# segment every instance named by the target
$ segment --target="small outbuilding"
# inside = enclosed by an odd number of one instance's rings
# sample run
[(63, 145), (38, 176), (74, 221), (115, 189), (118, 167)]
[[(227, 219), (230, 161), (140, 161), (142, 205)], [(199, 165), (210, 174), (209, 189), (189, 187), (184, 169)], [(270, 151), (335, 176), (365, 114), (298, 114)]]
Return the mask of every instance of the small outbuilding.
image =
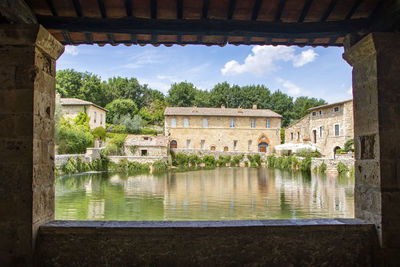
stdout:
[(145, 156), (160, 157), (164, 157), (168, 156), (168, 137), (164, 136), (140, 135), (128, 135), (125, 141), (124, 149), (125, 155), (130, 156)]

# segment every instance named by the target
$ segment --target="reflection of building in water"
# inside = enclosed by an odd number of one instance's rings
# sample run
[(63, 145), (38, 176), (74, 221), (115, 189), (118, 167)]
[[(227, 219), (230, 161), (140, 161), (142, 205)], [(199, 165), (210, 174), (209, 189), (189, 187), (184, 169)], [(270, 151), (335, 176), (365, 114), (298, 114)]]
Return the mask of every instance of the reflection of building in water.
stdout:
[(104, 219), (105, 206), (105, 202), (104, 199), (97, 200), (91, 199), (90, 199), (88, 203), (88, 210), (87, 219), (90, 220), (100, 220)]

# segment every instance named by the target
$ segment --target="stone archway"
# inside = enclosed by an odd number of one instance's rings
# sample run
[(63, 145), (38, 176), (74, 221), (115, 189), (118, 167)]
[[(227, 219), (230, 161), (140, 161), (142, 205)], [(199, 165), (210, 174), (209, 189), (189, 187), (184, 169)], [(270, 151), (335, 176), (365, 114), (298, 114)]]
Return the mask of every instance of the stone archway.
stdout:
[(212, 145), (210, 148), (211, 151), (215, 151), (216, 150), (216, 146)]
[(335, 146), (333, 150), (334, 156), (333, 154), (333, 158), (336, 158), (336, 152), (339, 148), (340, 149), (342, 148), (339, 146)]
[(229, 151), (229, 150), (228, 146), (225, 146), (224, 149), (224, 151)]
[(258, 144), (258, 152), (267, 153), (268, 153), (269, 149), (269, 147), (268, 143), (264, 142), (262, 142)]

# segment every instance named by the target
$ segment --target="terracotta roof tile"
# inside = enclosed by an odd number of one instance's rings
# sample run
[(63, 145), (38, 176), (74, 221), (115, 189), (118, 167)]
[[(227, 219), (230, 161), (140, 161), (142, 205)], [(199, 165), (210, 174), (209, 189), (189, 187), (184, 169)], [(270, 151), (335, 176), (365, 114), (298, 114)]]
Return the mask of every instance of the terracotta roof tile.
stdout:
[(251, 117), (277, 117), (281, 118), (281, 115), (271, 110), (267, 109), (250, 109), (228, 108), (210, 108), (188, 107), (167, 107), (163, 115), (179, 115), (202, 116), (228, 116)]

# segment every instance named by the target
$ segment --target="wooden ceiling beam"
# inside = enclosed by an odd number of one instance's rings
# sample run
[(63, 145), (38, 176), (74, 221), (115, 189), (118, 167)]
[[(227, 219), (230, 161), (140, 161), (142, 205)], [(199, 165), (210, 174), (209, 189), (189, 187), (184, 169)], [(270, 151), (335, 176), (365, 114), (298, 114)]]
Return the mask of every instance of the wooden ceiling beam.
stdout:
[(236, 4), (236, 0), (230, 0), (228, 10), (227, 19), (230, 20), (234, 17), (233, 16), (235, 10)]
[(75, 11), (78, 17), (82, 17), (83, 13), (82, 15), (82, 12), (81, 6), (79, 0), (73, 0), (73, 3)]
[(286, 3), (286, 0), (280, 0), (277, 10), (274, 21), (277, 22), (281, 21), (281, 16)]
[(132, 8), (131, 0), (125, 0), (124, 3), (125, 1), (124, 5), (125, 3), (126, 14), (129, 18), (130, 17), (133, 15)]
[(320, 20), (321, 22), (326, 21), (326, 20), (329, 16), (335, 7), (338, 1), (339, 0), (331, 0), (331, 1), (327, 9), (323, 15)]
[(251, 20), (256, 21), (258, 17), (259, 11), (261, 7), (262, 3), (263, 0), (256, 0), (253, 8)]
[(306, 0), (305, 4), (304, 5), (300, 16), (298, 20), (299, 23), (302, 23), (307, 15), (313, 1), (314, 0)]
[(177, 0), (177, 19), (182, 19), (183, 17), (183, 0)]
[(46, 0), (48, 6), (53, 16), (58, 16), (58, 14), (55, 8), (52, 0)]
[(352, 15), (355, 13), (357, 9), (364, 0), (356, 0), (356, 1), (349, 12), (346, 16), (345, 18), (346, 20), (351, 19)]
[(247, 22), (230, 20), (159, 20), (132, 18), (118, 19), (78, 18), (46, 16), (38, 16), (38, 20), (45, 28), (64, 30), (75, 32), (123, 33), (134, 34), (157, 34), (176, 35), (180, 34), (199, 35), (218, 35), (241, 36), (259, 37), (280, 38), (331, 38), (343, 36), (348, 33), (359, 31), (369, 25), (369, 20), (363, 19), (341, 21), (293, 23), (251, 21)]
[(205, 19), (207, 19), (208, 15), (208, 12), (209, 0), (203, 0), (202, 14), (202, 18)]
[(151, 0), (150, 6), (151, 12), (151, 18), (153, 19), (157, 19), (157, 0)]
[(107, 16), (106, 9), (104, 4), (104, 0), (98, 0), (98, 4), (99, 8), (102, 18), (107, 18)]

